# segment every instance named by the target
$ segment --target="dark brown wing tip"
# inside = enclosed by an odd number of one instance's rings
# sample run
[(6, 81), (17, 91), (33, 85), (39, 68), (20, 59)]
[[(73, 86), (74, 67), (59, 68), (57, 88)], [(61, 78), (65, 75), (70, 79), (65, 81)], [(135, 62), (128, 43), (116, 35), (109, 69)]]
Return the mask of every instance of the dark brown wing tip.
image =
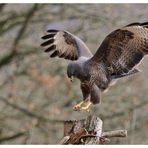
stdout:
[(148, 22), (143, 22), (145, 23), (141, 23), (141, 26), (143, 26), (147, 28), (148, 28)]
[(56, 35), (54, 34), (48, 34), (43, 36), (42, 35), (41, 39), (47, 39), (52, 38)]
[(55, 50), (57, 51), (55, 51), (49, 56), (52, 58), (56, 57), (59, 53), (59, 51)]
[(131, 23), (127, 25), (126, 26), (126, 27), (139, 25), (141, 24), (138, 22), (133, 22), (135, 23)]
[(43, 51), (45, 52), (49, 52), (55, 49), (56, 49), (56, 45), (53, 45), (48, 48)]
[(41, 46), (46, 46), (52, 44), (54, 41), (54, 39), (51, 39), (47, 41), (42, 43)]
[(125, 26), (127, 27), (132, 26), (141, 26), (148, 27), (148, 22), (141, 23), (137, 22), (132, 23)]
[(46, 31), (50, 33), (55, 33), (59, 31), (59, 30), (54, 29), (50, 29)]

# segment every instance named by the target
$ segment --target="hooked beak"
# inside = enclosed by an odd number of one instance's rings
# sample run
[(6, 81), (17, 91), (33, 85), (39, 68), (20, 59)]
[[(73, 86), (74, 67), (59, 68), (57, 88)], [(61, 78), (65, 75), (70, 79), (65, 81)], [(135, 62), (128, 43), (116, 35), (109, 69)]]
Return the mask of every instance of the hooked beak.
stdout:
[(73, 82), (73, 78), (75, 77), (71, 76), (70, 81)]

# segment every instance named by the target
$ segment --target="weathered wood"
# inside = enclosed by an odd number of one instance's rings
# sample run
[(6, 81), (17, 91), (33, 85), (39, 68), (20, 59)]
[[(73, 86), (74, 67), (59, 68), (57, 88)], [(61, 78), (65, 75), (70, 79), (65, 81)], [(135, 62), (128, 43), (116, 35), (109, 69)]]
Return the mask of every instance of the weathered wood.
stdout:
[(127, 135), (127, 131), (125, 130), (117, 130), (113, 131), (105, 132), (102, 134), (102, 137), (110, 138), (115, 137), (126, 137)]
[(87, 134), (87, 133), (86, 129), (82, 128), (84, 129), (80, 129), (77, 133), (71, 135), (69, 139), (65, 144), (70, 144), (68, 143), (73, 144), (78, 144), (79, 143), (82, 136)]
[(64, 126), (64, 137), (69, 136), (70, 136), (68, 140), (65, 143), (65, 141), (61, 144), (98, 144), (100, 138), (102, 133), (102, 120), (99, 118), (95, 116), (89, 116), (87, 117), (89, 118), (75, 121), (65, 121)]
[(89, 116), (87, 119), (86, 129), (88, 130), (90, 134), (94, 135), (96, 137), (88, 137), (84, 143), (85, 144), (98, 144), (99, 142), (100, 136), (101, 138), (102, 130), (102, 124), (103, 124), (101, 119), (95, 116)]
[(61, 141), (60, 140), (59, 144), (66, 144), (70, 137), (71, 136), (67, 136), (63, 137)]
[(101, 119), (99, 117), (93, 116), (88, 116), (87, 119), (78, 120), (72, 121), (65, 121), (64, 124), (64, 135), (63, 139), (58, 143), (61, 144), (82, 144), (86, 145), (91, 144), (100, 144), (109, 143), (110, 141), (111, 140), (107, 138), (118, 137), (126, 137), (127, 135), (127, 131), (125, 130), (120, 130), (105, 132), (102, 133), (102, 127), (103, 123)]

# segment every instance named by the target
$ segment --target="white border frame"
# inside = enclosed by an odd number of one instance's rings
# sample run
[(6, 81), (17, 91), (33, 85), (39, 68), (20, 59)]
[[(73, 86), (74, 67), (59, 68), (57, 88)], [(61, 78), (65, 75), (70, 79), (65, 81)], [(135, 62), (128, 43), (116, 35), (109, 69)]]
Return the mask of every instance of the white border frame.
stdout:
[(148, 1), (146, 0), (139, 0), (141, 1), (135, 0), (0, 0), (0, 3), (90, 3), (88, 4), (95, 3), (148, 3)]

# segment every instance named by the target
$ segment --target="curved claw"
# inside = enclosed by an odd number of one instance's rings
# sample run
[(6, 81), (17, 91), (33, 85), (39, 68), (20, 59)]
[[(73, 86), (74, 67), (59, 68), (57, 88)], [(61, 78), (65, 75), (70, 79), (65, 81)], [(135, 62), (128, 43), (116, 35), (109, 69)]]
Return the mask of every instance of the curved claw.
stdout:
[(80, 111), (89, 112), (89, 108), (92, 103), (89, 101), (83, 101), (79, 103), (72, 108), (76, 111)]
[(84, 102), (85, 101), (81, 101), (81, 102), (77, 104), (72, 108), (76, 111), (80, 111), (81, 109), (81, 107)]
[(90, 112), (89, 108), (92, 103), (89, 101), (88, 100), (87, 104), (82, 107), (81, 106), (81, 110), (86, 112)]

